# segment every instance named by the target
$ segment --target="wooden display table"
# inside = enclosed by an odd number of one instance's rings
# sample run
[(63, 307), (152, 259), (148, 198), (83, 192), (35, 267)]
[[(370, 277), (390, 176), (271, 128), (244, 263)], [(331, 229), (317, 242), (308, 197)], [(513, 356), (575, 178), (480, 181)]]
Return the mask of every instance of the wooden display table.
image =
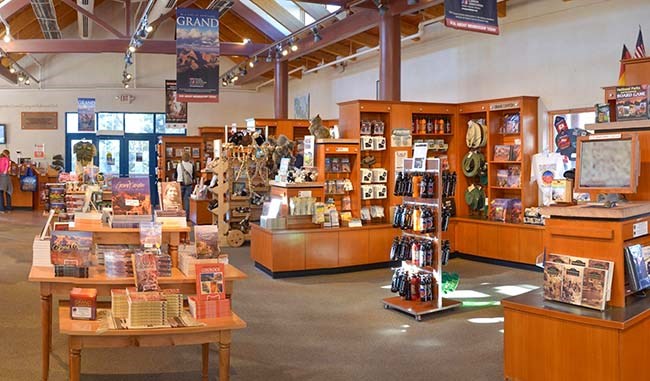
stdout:
[[(108, 226), (101, 226), (103, 227), (91, 228), (86, 227), (77, 229), (73, 228), (71, 230), (80, 231), (93, 232), (93, 244), (131, 244), (140, 245), (140, 232), (139, 228), (112, 228)], [(162, 242), (169, 244), (169, 254), (171, 257), (173, 267), (178, 267), (178, 246), (181, 239), (181, 235), (186, 235), (191, 231), (191, 227), (171, 227), (163, 225), (162, 236)]]
[(251, 250), (251, 256), (257, 267), (274, 277), (295, 276), (335, 269), (339, 271), (349, 271), (381, 267), (390, 265), (390, 250), (393, 238), (398, 232), (389, 224), (365, 225), (359, 228), (331, 228), (280, 230), (271, 230), (263, 228), (255, 224), (251, 224), (252, 229)]
[(189, 218), (192, 223), (196, 225), (212, 225), (212, 220), (213, 214), (208, 210), (208, 206), (211, 200), (198, 200), (190, 198), (190, 209)]
[(545, 381), (549, 380), (562, 381), (588, 380), (593, 381), (619, 381), (647, 379), (647, 361), (650, 355), (650, 299), (636, 299), (623, 308), (611, 307), (603, 312), (544, 300), (541, 291), (534, 291), (502, 300), (505, 320), (504, 327), (504, 380)]
[(547, 253), (555, 253), (614, 261), (614, 274), (612, 283), (611, 298), (609, 305), (623, 308), (626, 304), (624, 247), (628, 245), (650, 243), (650, 235), (648, 235), (648, 226), (650, 222), (650, 202), (626, 202), (612, 208), (597, 207), (586, 205), (581, 205), (562, 207), (557, 206), (541, 208), (541, 214), (551, 217), (546, 219), (546, 226), (544, 232), (544, 243)]
[(68, 344), (69, 350), (69, 381), (79, 381), (81, 366), (81, 350), (85, 348), (115, 348), (138, 347), (154, 347), (202, 344), (202, 381), (208, 381), (209, 357), (209, 343), (219, 343), (219, 381), (229, 381), (231, 330), (246, 328), (246, 323), (234, 313), (228, 317), (201, 320), (206, 326), (175, 328), (107, 330), (101, 327), (100, 321), (71, 320), (69, 306), (59, 306), (59, 327), (61, 333), (69, 336)]
[[(32, 266), (28, 278), (29, 282), (36, 282), (40, 284), (41, 313), (42, 372), (43, 380), (47, 380), (49, 372), (49, 354), (51, 350), (52, 328), (52, 295), (58, 295), (67, 298), (72, 288), (76, 287), (89, 288), (96, 288), (99, 296), (110, 296), (110, 290), (114, 288), (122, 288), (131, 287), (135, 284), (133, 278), (110, 278), (106, 276), (103, 270), (92, 266), (89, 278), (55, 277), (53, 267), (38, 267)], [(182, 294), (196, 294), (195, 278), (186, 276), (174, 267), (172, 271), (172, 277), (159, 277), (159, 283), (162, 288), (178, 288)], [(225, 267), (225, 279), (226, 293), (229, 298), (233, 291), (233, 281), (247, 278), (246, 274), (228, 263)]]

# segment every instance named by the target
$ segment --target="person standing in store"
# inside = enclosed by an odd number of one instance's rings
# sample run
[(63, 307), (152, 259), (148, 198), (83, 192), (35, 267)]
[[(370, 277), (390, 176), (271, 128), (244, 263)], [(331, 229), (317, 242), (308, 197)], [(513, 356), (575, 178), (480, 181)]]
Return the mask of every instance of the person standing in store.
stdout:
[(9, 172), (11, 168), (10, 151), (5, 149), (0, 155), (0, 214), (12, 211), (11, 198), (13, 192), (13, 188)]
[(189, 217), (189, 200), (192, 193), (193, 181), (194, 177), (193, 173), (194, 169), (194, 165), (190, 160), (190, 152), (183, 152), (182, 157), (182, 161), (177, 165), (176, 176), (177, 182), (181, 183), (181, 189), (183, 204), (184, 209), (186, 213), (186, 217), (190, 218)]

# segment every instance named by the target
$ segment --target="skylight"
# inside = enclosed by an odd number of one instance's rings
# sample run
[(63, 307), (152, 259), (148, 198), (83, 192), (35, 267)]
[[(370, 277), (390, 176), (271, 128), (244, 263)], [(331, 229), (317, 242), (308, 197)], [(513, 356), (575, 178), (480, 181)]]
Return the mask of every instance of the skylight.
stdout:
[(263, 10), (259, 7), (249, 0), (240, 0), (241, 3), (253, 11), (261, 17), (270, 24), (272, 25), (279, 31), (286, 36), (292, 33), (285, 27)]

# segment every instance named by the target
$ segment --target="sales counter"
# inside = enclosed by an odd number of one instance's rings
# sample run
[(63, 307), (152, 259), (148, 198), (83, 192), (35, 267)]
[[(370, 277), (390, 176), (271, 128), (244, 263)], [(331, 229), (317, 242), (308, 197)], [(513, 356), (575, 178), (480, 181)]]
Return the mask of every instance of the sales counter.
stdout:
[(258, 268), (275, 278), (281, 277), (360, 270), (390, 266), (390, 250), (393, 238), (399, 233), (389, 224), (371, 224), (358, 227), (322, 228), (279, 230), (271, 230), (252, 223), (251, 256)]

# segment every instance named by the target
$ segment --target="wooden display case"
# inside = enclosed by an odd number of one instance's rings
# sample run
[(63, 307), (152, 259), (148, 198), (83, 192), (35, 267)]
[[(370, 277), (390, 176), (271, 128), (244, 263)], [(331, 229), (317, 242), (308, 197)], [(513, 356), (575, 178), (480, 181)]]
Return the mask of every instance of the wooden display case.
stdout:
[[(356, 139), (316, 140), (316, 163), (318, 170), (318, 181), (323, 184), (323, 197), (326, 202), (329, 198), (333, 200), (339, 212), (346, 211), (352, 212), (352, 217), (358, 217), (360, 208), (360, 186), (359, 173), (360, 169), (359, 144)], [(326, 185), (336, 181), (342, 182), (347, 178), (353, 183), (353, 191), (336, 190), (332, 191), (333, 187)], [(340, 169), (341, 160), (348, 160), (350, 168), (350, 171), (333, 170), (331, 166), (327, 169), (326, 164), (328, 162), (332, 163), (333, 159), (337, 161)], [(350, 209), (343, 209), (342, 204), (342, 200), (345, 196), (350, 198)]]
[(157, 144), (158, 164), (157, 175), (160, 181), (175, 181), (176, 165), (181, 162), (181, 155), (184, 150), (189, 149), (192, 162), (195, 164), (195, 180), (199, 177), (199, 172), (205, 168), (204, 144), (202, 136), (162, 136)]
[[(277, 137), (281, 135), (284, 135), (291, 140), (296, 141), (302, 141), (306, 135), (310, 135), (309, 128), (311, 121), (304, 119), (282, 119), (260, 118), (251, 118), (246, 120), (246, 126), (260, 128), (268, 127), (268, 136)], [(336, 120), (323, 120), (322, 122), (325, 127), (332, 127), (339, 122)]]

